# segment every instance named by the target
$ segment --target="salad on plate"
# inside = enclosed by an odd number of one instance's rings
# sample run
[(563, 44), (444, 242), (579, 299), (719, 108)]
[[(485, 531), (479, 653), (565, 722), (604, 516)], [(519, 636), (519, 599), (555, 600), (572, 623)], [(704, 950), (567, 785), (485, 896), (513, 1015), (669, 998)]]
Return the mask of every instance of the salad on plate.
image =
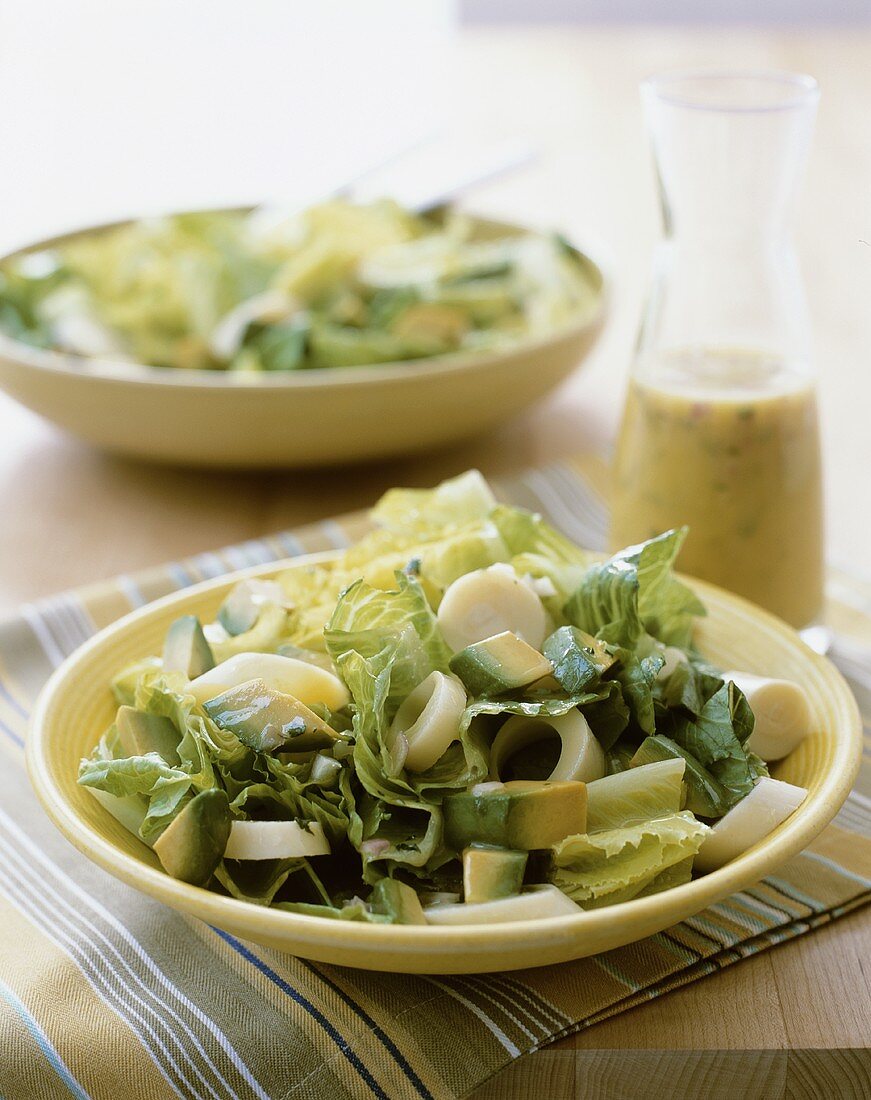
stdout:
[(91, 358), (169, 368), (225, 371), (240, 377), (315, 368), (347, 367), (498, 350), (531, 338), (551, 335), (594, 314), (600, 297), (585, 259), (558, 234), (485, 230), (479, 221), (452, 209), (418, 215), (387, 199), (363, 205), (334, 199), (284, 219), (261, 211), (192, 213), (138, 221), (73, 237), (50, 248), (11, 257), (0, 265), (0, 331), (25, 343)]
[(571, 543), (537, 515), (498, 503), (482, 476), (473, 470), (430, 490), (391, 489), (374, 509), (372, 533), (339, 555), (233, 585), (212, 623), (183, 615), (167, 632), (163, 652), (119, 671), (111, 686), (119, 707), (115, 720), (80, 767), (79, 782), (151, 849), (168, 875), (240, 900), (309, 915), (359, 921), (449, 925), (545, 918), (618, 903), (680, 885), (740, 855), (788, 817), (807, 795), (803, 789), (769, 777), (767, 763), (787, 755), (809, 731), (811, 719), (805, 694), (793, 683), (710, 667), (693, 645), (693, 626), (705, 607), (672, 568), (686, 532), (675, 529), (602, 561)]

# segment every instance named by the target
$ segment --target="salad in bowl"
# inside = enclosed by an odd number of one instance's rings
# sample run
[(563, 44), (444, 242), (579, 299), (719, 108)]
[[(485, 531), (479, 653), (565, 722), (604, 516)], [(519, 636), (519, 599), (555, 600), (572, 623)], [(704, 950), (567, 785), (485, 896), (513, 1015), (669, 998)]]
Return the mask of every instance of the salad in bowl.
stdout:
[(479, 473), (472, 471), (430, 490), (390, 490), (374, 510), (375, 530), (337, 556), (266, 579), (245, 579), (231, 589), (212, 623), (187, 614), (171, 624), (162, 652), (119, 670), (111, 686), (118, 705), (115, 720), (80, 766), (79, 781), (122, 824), (153, 849), (167, 875), (224, 895), (289, 912), (361, 922), (430, 925), (493, 924), (578, 913), (666, 890), (734, 860), (784, 821), (805, 800), (805, 789), (769, 777), (767, 764), (788, 754), (810, 730), (810, 708), (796, 683), (713, 668), (693, 646), (694, 623), (705, 607), (672, 569), (686, 531), (672, 530), (603, 561), (574, 545), (534, 514), (499, 504)]
[(601, 292), (588, 261), (559, 235), (534, 231), (483, 234), (479, 221), (453, 209), (418, 215), (387, 199), (363, 205), (334, 199), (282, 219), (256, 211), (216, 211), (181, 214), (117, 225), (71, 237), (0, 261), (0, 331), (24, 343), (91, 359), (197, 371), (225, 371), (238, 378), (319, 368), (405, 362), (471, 352), (492, 352), (565, 329), (599, 310)]

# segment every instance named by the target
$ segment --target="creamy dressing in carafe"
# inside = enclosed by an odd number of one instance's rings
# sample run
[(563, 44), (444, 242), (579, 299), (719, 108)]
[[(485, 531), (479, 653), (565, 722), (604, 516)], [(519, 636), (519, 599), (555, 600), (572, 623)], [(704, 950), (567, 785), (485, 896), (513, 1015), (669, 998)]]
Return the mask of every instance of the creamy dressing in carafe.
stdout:
[(676, 352), (637, 362), (630, 385), (616, 462), (611, 540), (614, 549), (649, 538), (668, 528), (686, 524), (691, 528), (679, 562), (681, 570), (736, 592), (769, 609), (796, 626), (807, 625), (821, 612), (823, 578), (821, 473), (815, 391), (806, 371), (752, 351), (707, 350)]

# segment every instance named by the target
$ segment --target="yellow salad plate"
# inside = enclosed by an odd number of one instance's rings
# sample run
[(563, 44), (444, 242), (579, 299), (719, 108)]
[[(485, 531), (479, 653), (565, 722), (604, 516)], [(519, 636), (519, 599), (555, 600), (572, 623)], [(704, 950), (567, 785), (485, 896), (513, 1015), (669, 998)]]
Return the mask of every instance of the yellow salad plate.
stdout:
[(710, 585), (692, 582), (710, 612), (698, 627), (697, 642), (704, 655), (720, 666), (793, 679), (804, 687), (812, 708), (813, 732), (797, 750), (774, 768), (774, 776), (809, 788), (804, 804), (771, 835), (722, 869), (656, 895), (574, 915), (494, 925), (435, 927), (344, 922), (260, 907), (180, 882), (164, 874), (154, 853), (119, 824), (76, 779), (79, 764), (114, 718), (115, 708), (109, 680), (126, 663), (160, 651), (167, 627), (182, 614), (197, 614), (203, 621), (213, 619), (225, 595), (241, 577), (266, 576), (330, 557), (319, 555), (249, 569), (178, 592), (132, 613), (97, 634), (55, 672), (39, 699), (27, 744), (27, 763), (32, 784), (51, 819), (77, 848), (110, 873), (152, 897), (244, 939), (315, 960), (381, 971), (444, 974), (517, 969), (557, 963), (620, 947), (668, 927), (764, 877), (810, 843), (835, 816), (855, 780), (861, 755), (861, 725), (857, 706), (843, 678), (829, 661), (811, 651), (790, 627), (747, 602)]
[[(108, 451), (167, 463), (226, 468), (303, 467), (357, 462), (422, 451), (473, 437), (523, 410), (554, 387), (582, 362), (601, 331), (606, 309), (605, 279), (599, 267), (583, 254), (580, 258), (596, 295), (569, 323), (545, 336), (529, 337), (491, 352), (461, 353), (406, 362), (258, 374), (156, 367), (69, 355), (24, 344), (0, 332), (0, 388), (24, 405), (82, 439)], [(521, 226), (478, 217), (473, 219), (478, 240), (523, 234)], [(73, 238), (114, 228), (107, 224), (35, 243), (0, 260), (57, 246)]]

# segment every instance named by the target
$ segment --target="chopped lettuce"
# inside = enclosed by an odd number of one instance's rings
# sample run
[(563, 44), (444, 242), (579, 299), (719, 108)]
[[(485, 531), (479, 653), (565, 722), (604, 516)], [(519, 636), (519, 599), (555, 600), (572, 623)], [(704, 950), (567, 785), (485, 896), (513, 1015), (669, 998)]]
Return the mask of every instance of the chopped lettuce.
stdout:
[(656, 686), (654, 693), (665, 709), (680, 708), (692, 715), (699, 715), (707, 702), (721, 686), (723, 681), (719, 675), (713, 674), (697, 663), (688, 661), (678, 665), (664, 683)]
[[(220, 860), (213, 872), (211, 887), (245, 902), (342, 920), (385, 921), (391, 918), (372, 911), (367, 889), (389, 876), (417, 889), (460, 894), (464, 872), (456, 852), (444, 842), (444, 798), (491, 782), (491, 744), (510, 716), (557, 718), (579, 709), (604, 750), (608, 775), (588, 784), (587, 833), (567, 837), (528, 864), (539, 882), (546, 878), (585, 908), (621, 902), (686, 882), (709, 825), (740, 800), (767, 769), (747, 747), (754, 720), (746, 698), (692, 649), (692, 625), (704, 608), (671, 570), (686, 531), (672, 531), (598, 563), (533, 513), (499, 504), (480, 474), (473, 470), (432, 489), (391, 490), (372, 512), (377, 527), (336, 557), (237, 589), (205, 631), (218, 664), (237, 652), (283, 653), (312, 663), (342, 678), (352, 701), (334, 713), (319, 699), (299, 699), (339, 735), (326, 747), (295, 751), (274, 725), (287, 721), (288, 710), (258, 720), (246, 712), (244, 738), (212, 721), (183, 672), (165, 670), (159, 657), (146, 658), (123, 669), (111, 683), (116, 702), (170, 722), (177, 729), (171, 763), (155, 752), (128, 758), (117, 726), (111, 725), (80, 769), (80, 780), (120, 822), (151, 845), (198, 793), (216, 788), (225, 793), (232, 820), (293, 821), (322, 830), (331, 853), (309, 859)], [(434, 672), (448, 674), (451, 655), (436, 615), (446, 588), (460, 576), (498, 563), (512, 568), (545, 605), (548, 635), (541, 647), (553, 673), (529, 687), (457, 698), (441, 716), (438, 745), (449, 745), (424, 772), (407, 769), (409, 738), (394, 727), (399, 706)], [(551, 738), (525, 745), (511, 760), (511, 777), (538, 784), (553, 772), (557, 743)], [(335, 260), (312, 252), (304, 265), (285, 271), (289, 286), (315, 286)], [(385, 285), (378, 310), (397, 320), (425, 299)], [(663, 676), (667, 645), (681, 648), (686, 657)], [(281, 752), (258, 751), (266, 743), (285, 746)]]
[(548, 524), (540, 515), (501, 505), (492, 512), (492, 521), (498, 530), (510, 556), (510, 561), (518, 575), (528, 574), (532, 578), (550, 581), (555, 595), (542, 599), (557, 626), (565, 622), (562, 612), (562, 605), (580, 584), (593, 559), (590, 553), (578, 547)]
[(375, 588), (363, 581), (358, 581), (342, 593), (324, 635), (327, 649), (343, 676), (356, 701), (355, 683), (359, 688), (360, 676), (349, 679), (342, 660), (349, 654), (354, 653), (371, 659), (391, 645), (391, 685), (388, 706), (392, 714), (399, 702), (433, 671), (447, 671), (451, 653), (443, 639), (435, 616), (415, 578), (403, 573), (396, 573), (396, 590), (385, 591)]
[(140, 838), (151, 844), (182, 808), (191, 794), (192, 778), (184, 769), (168, 766), (157, 753), (149, 753), (143, 756), (117, 760), (105, 759), (82, 760), (78, 780), (83, 786), (97, 789), (118, 798), (144, 794), (148, 801), (148, 808), (139, 829)]
[(691, 589), (673, 575), (674, 562), (688, 533), (687, 527), (667, 532), (638, 546), (622, 551), (623, 560), (635, 564), (638, 571), (639, 585), (639, 614), (647, 632), (665, 644), (686, 648), (691, 642), (694, 617), (706, 615), (704, 606)]
[(77, 236), (42, 252), (11, 258), (0, 265), (0, 328), (16, 339), (81, 355), (111, 356), (160, 367), (249, 373), (358, 366), (504, 347), (528, 337), (548, 334), (591, 316), (600, 296), (583, 258), (550, 235), (530, 232), (491, 239), (470, 218), (451, 212), (419, 216), (386, 199), (364, 205), (333, 199), (277, 222), (262, 213), (204, 212), (144, 220)]
[[(392, 750), (388, 713), (394, 667), (401, 677), (404, 658), (398, 641), (370, 658), (350, 648), (339, 660), (339, 668), (352, 694), (355, 703), (353, 757), (355, 776), (361, 788), (355, 793), (351, 784), (346, 785), (346, 797), (352, 808), (348, 838), (361, 855), (364, 877), (370, 862), (388, 860), (393, 864), (423, 867), (437, 861), (441, 848), (441, 812), (438, 803), (425, 800), (404, 773)], [(481, 775), (486, 774), (483, 762)]]
[(215, 873), (215, 878), (230, 896), (249, 903), (268, 906), (274, 902), (276, 896), (293, 873), (299, 871), (307, 861), (300, 859), (241, 861), (222, 861)]
[(118, 672), (111, 682), (112, 693), (120, 705), (134, 705), (137, 686), (142, 678), (146, 673), (159, 671), (162, 667), (162, 660), (157, 657), (149, 657), (125, 667)]
[(567, 838), (555, 846), (549, 880), (579, 904), (587, 906), (628, 899), (649, 885), (662, 872), (696, 854), (710, 829), (687, 811), (682, 811), (641, 823)]
[(582, 708), (584, 716), (602, 746), (606, 750), (613, 750), (630, 724), (631, 713), (618, 680), (609, 680), (603, 682), (594, 699), (584, 703)]
[(450, 528), (457, 528), (487, 518), (497, 503), (492, 490), (478, 470), (472, 470), (448, 480), (433, 489), (391, 489), (381, 499), (371, 513), (374, 522), (385, 529), (397, 534), (426, 537), (431, 536), (442, 537)]
[(744, 747), (754, 727), (754, 717), (747, 701), (735, 684), (730, 682), (722, 685), (694, 717), (677, 717), (671, 736), (676, 742), (699, 760), (730, 794), (730, 807), (749, 793), (760, 774), (767, 774), (762, 764)]
[(646, 733), (653, 733), (655, 726), (655, 711), (653, 689), (657, 675), (662, 666), (662, 658), (657, 656), (639, 657), (630, 650), (615, 647), (614, 652), (619, 662), (614, 677), (622, 686), (623, 697), (632, 718), (640, 730)]
[(661, 872), (646, 886), (639, 891), (636, 897), (649, 896), (677, 886), (683, 885), (691, 881), (694, 860), (694, 856), (690, 856), (685, 859), (672, 865)]
[(574, 625), (613, 644), (634, 649), (645, 632), (665, 644), (683, 647), (690, 645), (694, 617), (705, 614), (704, 607), (692, 591), (672, 574), (673, 564), (688, 530), (684, 528), (669, 532), (623, 551), (605, 562), (592, 566), (565, 605), (565, 615)]
[(590, 833), (642, 823), (651, 819), (676, 813), (683, 808), (683, 761), (676, 759), (636, 767), (587, 783), (587, 828)]
[(359, 898), (340, 907), (303, 902), (288, 902), (282, 901), (274, 903), (275, 908), (290, 912), (306, 915), (331, 919), (375, 923), (391, 923), (391, 918), (385, 915), (372, 912)]

